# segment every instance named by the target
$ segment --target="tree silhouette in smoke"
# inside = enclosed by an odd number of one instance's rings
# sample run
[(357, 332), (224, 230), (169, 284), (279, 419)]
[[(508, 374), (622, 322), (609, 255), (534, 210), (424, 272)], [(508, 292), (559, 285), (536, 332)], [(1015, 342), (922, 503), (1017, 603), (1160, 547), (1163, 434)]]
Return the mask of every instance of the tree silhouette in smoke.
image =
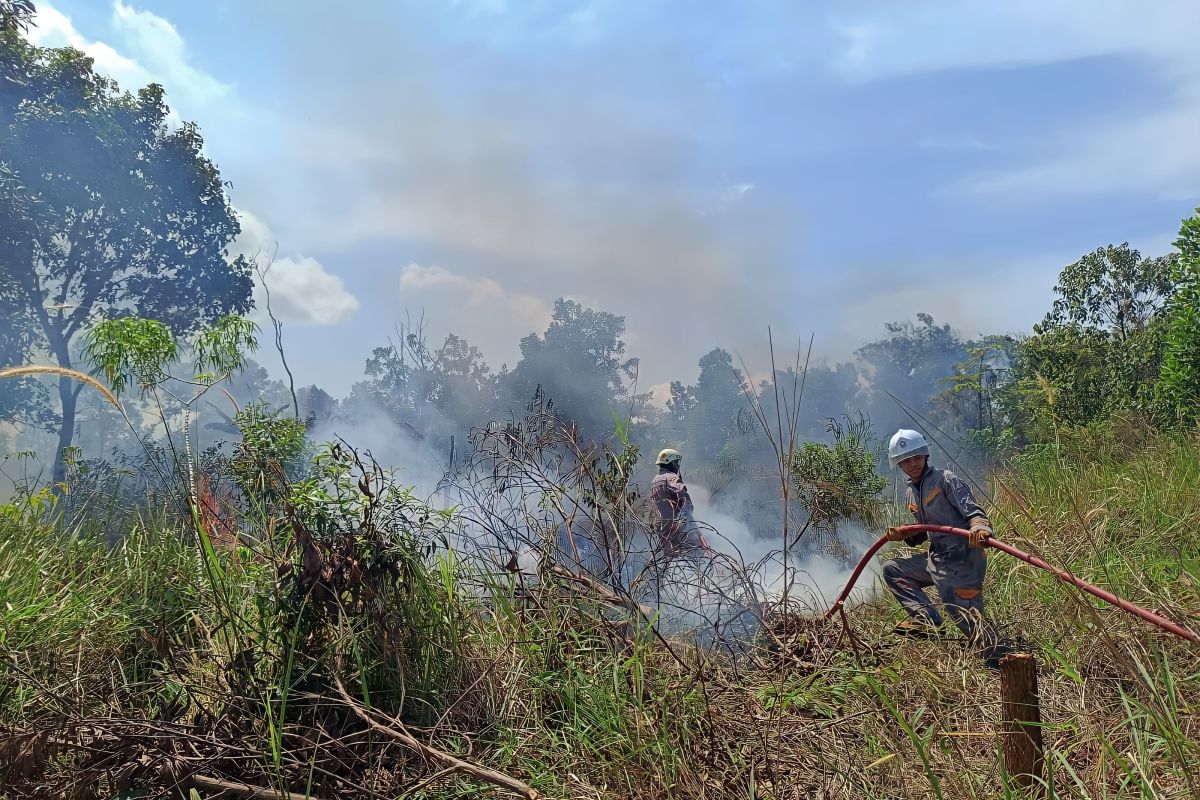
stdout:
[(559, 418), (565, 422), (573, 422), (583, 436), (591, 438), (602, 436), (612, 428), (615, 413), (624, 416), (627, 389), (626, 381), (636, 377), (637, 359), (624, 358), (624, 317), (586, 308), (574, 301), (560, 298), (555, 302), (552, 320), (543, 335), (531, 334), (522, 339), (520, 346), (522, 357), (512, 372), (503, 377), (503, 396), (509, 408), (519, 408), (541, 387), (547, 396), (553, 399)]

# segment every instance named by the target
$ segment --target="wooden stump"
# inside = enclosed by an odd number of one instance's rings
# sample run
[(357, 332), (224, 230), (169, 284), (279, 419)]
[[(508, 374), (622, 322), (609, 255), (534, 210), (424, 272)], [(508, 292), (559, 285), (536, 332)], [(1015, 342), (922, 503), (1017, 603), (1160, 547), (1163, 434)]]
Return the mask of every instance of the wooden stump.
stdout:
[(1007, 772), (1022, 787), (1038, 786), (1043, 773), (1043, 745), (1041, 731), (1036, 659), (1026, 652), (1006, 656), (1000, 661), (1001, 673), (1002, 748)]

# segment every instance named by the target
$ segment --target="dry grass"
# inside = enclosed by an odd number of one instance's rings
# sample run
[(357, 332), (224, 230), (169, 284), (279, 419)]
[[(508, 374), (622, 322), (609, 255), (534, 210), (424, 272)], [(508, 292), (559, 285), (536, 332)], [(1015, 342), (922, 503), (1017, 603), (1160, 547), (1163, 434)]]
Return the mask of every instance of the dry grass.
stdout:
[(54, 375), (71, 378), (91, 386), (101, 393), (110, 404), (124, 415), (124, 412), (117, 398), (109, 388), (91, 376), (76, 370), (57, 366), (39, 365), (25, 365), (0, 369), (0, 379), (26, 377), (34, 375)]
[[(51, 526), (9, 507), (0, 518), (0, 763), (8, 797), (112, 794), (127, 784), (165, 795), (189, 785), (212, 797), (212, 779), (322, 797), (475, 797), (486, 791), (479, 778), (373, 728), (333, 687), (341, 680), (358, 703), (369, 695), (373, 723), (413, 736), (420, 744), (517, 779), (549, 798), (994, 798), (1022, 796), (1002, 775), (996, 734), (999, 724), (998, 679), (956, 641), (894, 641), (888, 632), (899, 610), (886, 599), (850, 610), (850, 629), (776, 611), (754, 649), (735, 658), (662, 637), (619, 593), (551, 570), (423, 556), (413, 561), (383, 613), (324, 617), (328, 624), (301, 631), (284, 590), (305, 568), (299, 553), (209, 554), (216, 564), (198, 563), (190, 540), (160, 525), (142, 524), (115, 549), (85, 535), (65, 543)], [(988, 603), (996, 620), (1031, 643), (1041, 663), (1042, 712), (1053, 796), (1065, 798), (1194, 798), (1200, 761), (1200, 654), (1195, 647), (1089, 600), (1045, 574), (992, 555)], [(1145, 432), (1119, 431), (1026, 455), (1005, 475), (997, 510), (998, 533), (1087, 578), (1193, 626), (1200, 617), (1200, 473), (1195, 440), (1170, 440)], [(338, 573), (353, 580), (355, 558), (343, 547)], [(276, 573), (280, 558), (290, 559), (299, 573)], [(408, 631), (404, 646), (379, 648)]]

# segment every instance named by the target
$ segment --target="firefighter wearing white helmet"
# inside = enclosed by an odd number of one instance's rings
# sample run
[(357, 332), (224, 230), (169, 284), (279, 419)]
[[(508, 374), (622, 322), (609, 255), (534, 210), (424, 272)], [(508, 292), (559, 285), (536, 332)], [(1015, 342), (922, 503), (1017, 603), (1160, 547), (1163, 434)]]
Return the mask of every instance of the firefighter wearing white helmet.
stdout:
[(656, 460), (658, 472), (651, 484), (651, 498), (655, 508), (656, 520), (655, 524), (662, 550), (668, 557), (680, 551), (708, 547), (693, 519), (694, 506), (680, 472), (682, 455), (678, 450), (666, 448), (661, 450)]
[(889, 443), (888, 457), (890, 466), (895, 469), (903, 459), (920, 455), (930, 456), (930, 451), (928, 445), (923, 435), (917, 431), (906, 429), (900, 429), (892, 437)]
[(957, 627), (980, 647), (991, 662), (998, 652), (995, 632), (984, 616), (983, 588), (986, 568), (983, 542), (992, 532), (991, 523), (975, 498), (968, 483), (951, 471), (934, 468), (929, 464), (930, 448), (924, 436), (916, 430), (901, 429), (891, 437), (888, 450), (889, 463), (908, 477), (906, 493), (907, 506), (918, 524), (946, 526), (971, 530), (970, 539), (947, 533), (918, 534), (905, 537), (895, 528), (887, 529), (888, 539), (916, 546), (929, 541), (929, 553), (905, 556), (886, 562), (883, 571), (885, 583), (909, 616), (896, 627), (897, 633), (924, 635), (942, 628), (942, 616), (930, 601), (925, 589), (934, 586), (947, 614)]
[(677, 450), (670, 448), (665, 448), (659, 452), (655, 465), (662, 466), (681, 463), (682, 458), (682, 454)]

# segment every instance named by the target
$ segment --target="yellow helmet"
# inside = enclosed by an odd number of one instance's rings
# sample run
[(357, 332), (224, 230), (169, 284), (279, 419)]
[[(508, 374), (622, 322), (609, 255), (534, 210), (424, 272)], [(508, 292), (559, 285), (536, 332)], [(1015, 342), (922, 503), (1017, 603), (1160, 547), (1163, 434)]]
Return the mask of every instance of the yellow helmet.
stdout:
[(656, 465), (663, 466), (680, 462), (682, 458), (682, 454), (676, 450), (671, 448), (667, 448), (660, 451), (656, 461)]

